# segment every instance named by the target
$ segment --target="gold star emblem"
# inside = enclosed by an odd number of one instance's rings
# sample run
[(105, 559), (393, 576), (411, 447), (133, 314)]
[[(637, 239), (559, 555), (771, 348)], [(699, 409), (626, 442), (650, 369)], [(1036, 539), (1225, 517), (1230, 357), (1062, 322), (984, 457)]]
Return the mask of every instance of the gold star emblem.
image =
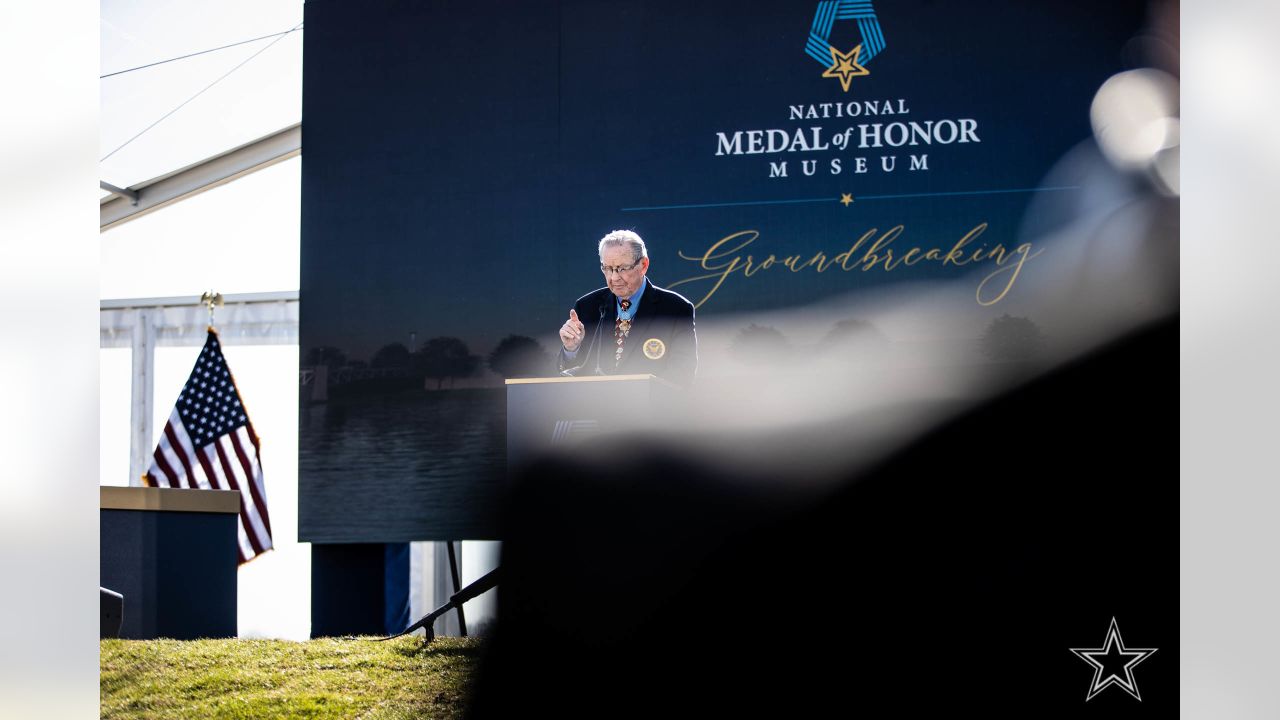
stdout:
[(846, 208), (854, 201), (852, 197), (851, 193), (842, 193), (840, 201)]
[(828, 47), (834, 63), (823, 72), (822, 77), (839, 78), (844, 92), (848, 91), (851, 79), (856, 76), (862, 76), (869, 75), (869, 70), (857, 63), (863, 45), (860, 44), (847, 53), (841, 53), (833, 46)]

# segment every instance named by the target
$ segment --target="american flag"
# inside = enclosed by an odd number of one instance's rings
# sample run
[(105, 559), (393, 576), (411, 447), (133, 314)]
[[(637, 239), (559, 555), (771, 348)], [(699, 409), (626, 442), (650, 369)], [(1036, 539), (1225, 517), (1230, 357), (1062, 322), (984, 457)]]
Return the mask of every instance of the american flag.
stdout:
[(206, 342), (167, 422), (149, 468), (143, 479), (151, 487), (239, 489), (241, 499), (238, 534), (239, 560), (241, 565), (273, 547), (259, 454), (259, 444), (221, 350), (216, 333), (210, 328)]

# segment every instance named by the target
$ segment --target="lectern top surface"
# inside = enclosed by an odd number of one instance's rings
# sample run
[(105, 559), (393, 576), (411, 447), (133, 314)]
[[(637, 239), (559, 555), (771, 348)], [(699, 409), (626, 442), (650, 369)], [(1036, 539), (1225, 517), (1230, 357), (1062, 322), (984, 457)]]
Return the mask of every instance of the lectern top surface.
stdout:
[(660, 378), (651, 374), (632, 374), (628, 375), (589, 376), (579, 377), (552, 377), (509, 379), (505, 380), (506, 385), (560, 383), (601, 382), (630, 381), (640, 381)]
[(224, 513), (238, 513), (240, 504), (239, 492), (235, 490), (224, 490), (177, 488), (125, 487), (100, 486), (100, 509)]

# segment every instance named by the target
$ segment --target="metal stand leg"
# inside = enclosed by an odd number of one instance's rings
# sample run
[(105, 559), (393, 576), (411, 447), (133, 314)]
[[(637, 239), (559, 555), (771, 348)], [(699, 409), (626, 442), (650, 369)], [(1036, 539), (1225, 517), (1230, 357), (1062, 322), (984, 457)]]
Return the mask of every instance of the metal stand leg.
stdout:
[(433, 622), (454, 607), (461, 612), (462, 605), (467, 601), (497, 586), (499, 577), (499, 567), (491, 571), (451, 597), (449, 601), (411, 625), (400, 633), (381, 640), (389, 640), (406, 635), (420, 628), (424, 628), (427, 642), (433, 641), (434, 637)]
[[(461, 591), (460, 577), (458, 568), (458, 564), (453, 541), (447, 542), (448, 556), (454, 591), (455, 594)], [(457, 609), (460, 633), (461, 637), (468, 637), (466, 625), (465, 616), (462, 604), (458, 604)]]

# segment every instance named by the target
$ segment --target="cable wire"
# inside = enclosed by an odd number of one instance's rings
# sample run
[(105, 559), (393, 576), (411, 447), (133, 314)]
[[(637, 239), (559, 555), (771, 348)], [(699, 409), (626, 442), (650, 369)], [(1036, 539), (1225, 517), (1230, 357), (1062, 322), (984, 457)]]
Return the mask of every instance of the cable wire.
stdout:
[(118, 147), (99, 160), (103, 162), (150, 130), (204, 93), (278, 42), (290, 33), (302, 26), (301, 22), (286, 33), (282, 34), (270, 43), (247, 58), (191, 97), (152, 123)]
[(230, 44), (169, 59), (159, 61), (136, 67), (101, 75), (99, 79), (103, 79), (180, 60), (218, 51), (269, 38), (286, 35), (302, 28), (301, 24), (292, 29)]

